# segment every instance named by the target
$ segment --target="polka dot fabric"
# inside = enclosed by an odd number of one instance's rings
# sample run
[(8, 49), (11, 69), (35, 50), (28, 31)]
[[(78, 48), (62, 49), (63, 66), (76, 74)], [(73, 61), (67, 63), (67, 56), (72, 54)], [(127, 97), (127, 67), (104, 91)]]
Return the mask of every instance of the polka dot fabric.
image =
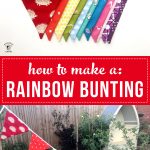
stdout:
[(45, 141), (41, 139), (37, 136), (34, 134), (32, 134), (31, 141), (29, 146), (29, 150), (46, 150), (50, 148), (51, 148)]
[(58, 24), (55, 30), (55, 33), (58, 40), (61, 40), (63, 34), (65, 30), (65, 29), (67, 26), (71, 18), (74, 13), (74, 12), (76, 9), (80, 1), (81, 0), (69, 0), (67, 5)]
[(85, 18), (93, 2), (93, 0), (88, 0), (84, 8), (83, 9), (83, 10), (80, 15), (72, 31), (71, 32), (70, 36), (72, 40), (75, 40), (76, 38), (76, 36), (79, 30), (80, 29)]
[(23, 0), (23, 2), (31, 18), (34, 23), (39, 34), (40, 38), (42, 38), (48, 25), (50, 21), (53, 16), (54, 13), (59, 4), (59, 2), (62, 0)]
[(13, 114), (8, 111), (7, 110), (6, 114), (3, 127), (0, 138), (0, 140), (3, 140), (8, 138), (12, 136), (22, 134), (29, 131), (28, 127), (15, 116)]
[(46, 30), (46, 33), (49, 40), (51, 40), (52, 36), (59, 21), (61, 17), (66, 6), (68, 2), (68, 0), (61, 0), (60, 4), (55, 12), (53, 17), (52, 20), (52, 22), (51, 20)]
[[(95, 42), (100, 42), (98, 41), (102, 39), (104, 43), (111, 43), (114, 34), (121, 17), (124, 8), (127, 1), (128, 0), (22, 0), (39, 34), (40, 38), (42, 38), (45, 33), (50, 41), (55, 32), (55, 35), (59, 42), (63, 36), (66, 41), (70, 38), (74, 41), (76, 39), (81, 40), (83, 34), (85, 34), (87, 41), (89, 40), (91, 36)], [(122, 6), (117, 6), (120, 5)]]

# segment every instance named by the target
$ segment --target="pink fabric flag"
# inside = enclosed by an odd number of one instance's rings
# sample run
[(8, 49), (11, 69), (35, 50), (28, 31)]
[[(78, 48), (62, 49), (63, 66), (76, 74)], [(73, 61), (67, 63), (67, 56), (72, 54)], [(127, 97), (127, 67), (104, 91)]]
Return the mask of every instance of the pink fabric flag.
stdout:
[(29, 128), (20, 120), (14, 115), (8, 111), (7, 111), (5, 116), (3, 128), (0, 136), (0, 140), (3, 140), (8, 138), (12, 136), (22, 134), (29, 131)]
[(100, 17), (99, 18), (99, 19), (95, 27), (94, 28), (93, 32), (92, 33), (92, 37), (95, 42), (97, 42), (99, 38), (98, 38), (100, 33), (107, 18), (109, 14), (109, 13), (113, 6), (115, 2), (115, 0), (108, 0), (108, 1)]

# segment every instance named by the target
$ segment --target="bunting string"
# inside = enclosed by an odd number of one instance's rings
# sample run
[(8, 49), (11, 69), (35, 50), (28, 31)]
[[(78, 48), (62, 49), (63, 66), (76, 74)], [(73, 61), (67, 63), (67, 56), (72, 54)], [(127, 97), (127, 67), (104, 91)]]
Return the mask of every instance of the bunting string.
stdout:
[(39, 35), (41, 39), (45, 33), (50, 41), (51, 39), (55, 34), (59, 42), (63, 36), (66, 42), (69, 38), (73, 40), (77, 39), (80, 41), (84, 34), (88, 42), (91, 36), (95, 42), (99, 42), (101, 38), (104, 43), (111, 43), (114, 34), (121, 17), (123, 11), (125, 7), (127, 0), (22, 0), (39, 34)]
[[(24, 132), (21, 133), (24, 133), (25, 131), (24, 129), (26, 126), (26, 131), (29, 131), (33, 134), (32, 135), (31, 141), (32, 143), (30, 143), (29, 150), (33, 150), (31, 149), (34, 148), (34, 150), (36, 150), (32, 144), (32, 146), (30, 145), (34, 142), (34, 139), (37, 139), (40, 143), (40, 141), (44, 143), (42, 145), (46, 147), (47, 145), (47, 148), (52, 148), (53, 150), (57, 150), (55, 148), (50, 145), (50, 144), (45, 141), (38, 135), (25, 123), (19, 118), (18, 118), (16, 114), (15, 114), (9, 109), (5, 106), (3, 106), (0, 112), (0, 115), (4, 110), (5, 109), (6, 109), (8, 113), (9, 113), (16, 117), (20, 123), (23, 123), (21, 124), (25, 126), (22, 126), (22, 130), (24, 130)], [(14, 123), (14, 118), (10, 116), (9, 117), (9, 121), (12, 123)], [(38, 147), (37, 146), (37, 150), (43, 150), (41, 145), (41, 149)], [(11, 127), (12, 131), (16, 129), (15, 128), (14, 129), (12, 125)], [(3, 130), (2, 133), (4, 132)], [(4, 128), (3, 129), (4, 131)]]

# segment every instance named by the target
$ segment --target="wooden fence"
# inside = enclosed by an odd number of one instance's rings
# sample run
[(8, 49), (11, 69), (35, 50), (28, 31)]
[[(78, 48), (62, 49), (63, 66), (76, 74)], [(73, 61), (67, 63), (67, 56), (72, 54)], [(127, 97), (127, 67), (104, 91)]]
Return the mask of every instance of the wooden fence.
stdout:
[[(58, 137), (54, 134), (54, 130), (55, 130), (53, 126), (54, 121), (52, 116), (52, 112), (55, 110), (58, 112), (65, 114), (66, 113), (69, 108), (70, 110), (70, 123), (74, 124), (75, 126), (75, 128), (78, 124), (79, 119), (83, 113), (84, 112), (88, 112), (91, 116), (95, 116), (101, 113), (104, 107), (102, 106), (91, 106), (93, 105), (87, 106), (44, 106), (37, 106), (39, 105), (33, 106), (29, 106), (23, 105), (25, 106), (8, 106), (9, 109), (13, 112), (22, 120), (36, 133), (53, 146), (56, 147), (58, 146)], [(9, 142), (24, 142), (28, 144), (29, 144), (31, 133), (26, 133), (20, 136), (16, 136), (10, 139), (9, 138)]]

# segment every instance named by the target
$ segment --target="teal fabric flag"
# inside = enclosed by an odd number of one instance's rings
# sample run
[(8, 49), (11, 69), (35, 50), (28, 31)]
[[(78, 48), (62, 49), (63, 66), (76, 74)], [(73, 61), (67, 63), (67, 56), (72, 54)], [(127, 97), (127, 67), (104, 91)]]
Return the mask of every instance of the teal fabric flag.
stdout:
[(93, 2), (93, 0), (88, 0), (80, 15), (72, 31), (71, 32), (70, 36), (72, 40), (75, 40), (78, 32), (81, 27), (84, 20)]
[(100, 0), (98, 3), (98, 4), (91, 18), (90, 19), (90, 20), (87, 25), (84, 31), (85, 35), (87, 39), (88, 40), (89, 40), (91, 35), (92, 31), (94, 28), (99, 18), (100, 17), (103, 10), (107, 2), (107, 0)]
[(80, 1), (74, 13), (67, 26), (63, 34), (63, 36), (65, 40), (66, 41), (67, 41), (74, 26), (82, 11), (87, 1), (88, 0), (80, 0)]
[(80, 40), (88, 23), (93, 13), (96, 8), (98, 3), (100, 0), (94, 0), (87, 14), (86, 18), (85, 18), (83, 23), (78, 33), (77, 32), (77, 36), (78, 40)]

